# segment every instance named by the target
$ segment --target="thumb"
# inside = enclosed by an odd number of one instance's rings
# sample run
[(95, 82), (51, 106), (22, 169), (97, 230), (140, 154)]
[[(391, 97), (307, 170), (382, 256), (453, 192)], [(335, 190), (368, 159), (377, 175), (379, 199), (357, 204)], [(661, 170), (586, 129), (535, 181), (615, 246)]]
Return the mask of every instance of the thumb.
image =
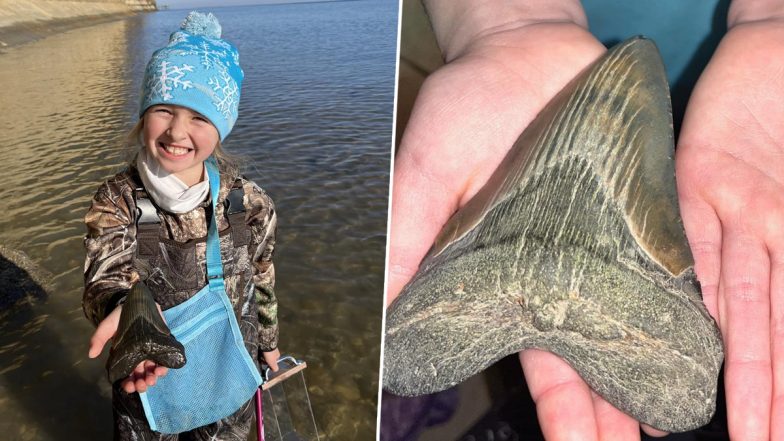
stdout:
[(168, 323), (167, 323), (165, 315), (163, 313), (161, 306), (156, 302), (155, 304), (158, 311), (160, 315), (164, 322), (167, 326), (168, 328)]
[(280, 353), (278, 349), (268, 352), (263, 352), (263, 357), (265, 361), (270, 367), (274, 371), (272, 372), (277, 372), (279, 369), (278, 364), (278, 360), (280, 356)]
[(121, 304), (111, 312), (104, 320), (100, 322), (96, 330), (90, 340), (90, 347), (88, 353), (89, 358), (95, 358), (100, 355), (107, 342), (113, 337), (117, 330), (122, 307)]

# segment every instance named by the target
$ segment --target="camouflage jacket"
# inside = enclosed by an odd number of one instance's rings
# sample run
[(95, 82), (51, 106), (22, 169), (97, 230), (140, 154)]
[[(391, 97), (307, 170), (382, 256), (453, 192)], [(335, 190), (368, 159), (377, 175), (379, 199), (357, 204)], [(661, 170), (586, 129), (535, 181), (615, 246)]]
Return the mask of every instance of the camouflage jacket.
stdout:
[[(132, 285), (143, 279), (151, 290), (157, 303), (165, 310), (185, 301), (206, 285), (206, 251), (207, 217), (212, 210), (209, 199), (188, 213), (174, 214), (158, 209), (158, 215), (161, 220), (159, 236), (161, 253), (155, 259), (141, 260), (137, 254), (135, 189), (142, 187), (136, 168), (132, 166), (101, 184), (84, 219), (88, 230), (85, 238), (86, 258), (84, 270), (85, 286), (83, 298), (83, 308), (87, 318), (97, 325), (127, 293)], [(217, 214), (226, 289), (250, 354), (260, 357), (256, 350), (269, 351), (276, 348), (278, 339), (277, 302), (274, 290), (274, 267), (271, 259), (275, 242), (276, 216), (273, 203), (267, 194), (254, 183), (221, 169), (221, 185), (218, 199)], [(229, 222), (224, 213), (224, 201), (232, 187), (243, 189), (246, 231), (250, 232), (249, 243), (237, 246), (228, 230)]]

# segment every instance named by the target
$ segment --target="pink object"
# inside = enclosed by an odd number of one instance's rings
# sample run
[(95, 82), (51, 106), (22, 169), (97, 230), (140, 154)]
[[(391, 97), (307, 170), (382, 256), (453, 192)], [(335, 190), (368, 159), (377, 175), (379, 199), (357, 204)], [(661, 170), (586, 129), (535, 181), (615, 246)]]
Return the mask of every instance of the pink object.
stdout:
[(262, 410), (262, 403), (263, 399), (262, 394), (262, 388), (257, 388), (255, 395), (255, 399), (256, 419), (257, 437), (259, 441), (264, 441), (263, 417)]

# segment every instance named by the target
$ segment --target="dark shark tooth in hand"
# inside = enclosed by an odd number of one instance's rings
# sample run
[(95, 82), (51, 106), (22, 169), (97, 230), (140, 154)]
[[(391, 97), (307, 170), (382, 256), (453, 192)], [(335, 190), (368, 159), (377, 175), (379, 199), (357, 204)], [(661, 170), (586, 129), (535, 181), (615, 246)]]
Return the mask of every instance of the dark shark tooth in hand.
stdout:
[(667, 431), (685, 431), (707, 423), (715, 410), (717, 379), (724, 353), (718, 328), (703, 305), (679, 211), (674, 176), (672, 127), (668, 88), (659, 54), (651, 41), (636, 37), (615, 47), (578, 76), (547, 105), (524, 132), (482, 190), (448, 221), (416, 274), (388, 310), (384, 355), (384, 387), (391, 392), (407, 396), (441, 391), (460, 382), (508, 354), (528, 348), (545, 349), (565, 359), (595, 391), (612, 404), (645, 424)]
[(150, 291), (143, 282), (139, 282), (132, 288), (123, 305), (117, 332), (113, 340), (113, 346), (107, 364), (109, 379), (112, 382), (128, 377), (137, 365), (144, 360), (150, 360), (159, 365), (171, 368), (179, 368), (185, 365), (186, 360), (184, 347), (172, 336), (157, 307)]

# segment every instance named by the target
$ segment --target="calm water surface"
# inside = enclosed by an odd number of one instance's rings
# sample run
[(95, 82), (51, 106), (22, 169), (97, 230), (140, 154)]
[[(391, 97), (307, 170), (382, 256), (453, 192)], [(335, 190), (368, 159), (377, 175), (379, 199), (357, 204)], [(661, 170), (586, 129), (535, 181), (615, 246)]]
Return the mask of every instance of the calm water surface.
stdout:
[[(212, 10), (222, 22), (225, 38), (237, 44), (245, 73), (239, 121), (225, 143), (228, 151), (244, 156), (246, 175), (267, 190), (276, 202), (279, 215), (278, 245), (275, 256), (282, 350), (308, 361), (306, 376), (319, 430), (331, 440), (374, 439), (382, 309), (383, 274), (394, 79), (397, 2), (390, 0), (362, 0), (349, 2), (219, 8)], [(163, 44), (188, 11), (166, 11), (76, 30), (0, 53), (0, 82), (3, 86), (0, 117), (0, 252), (26, 254), (50, 282), (45, 294), (0, 310), (0, 430), (3, 439), (109, 439), (111, 435), (110, 392), (101, 361), (89, 360), (85, 355), (92, 328), (81, 312), (83, 216), (99, 183), (122, 168), (126, 156), (120, 147), (124, 134), (134, 124), (142, 70), (151, 53)], [(0, 299), (14, 295), (8, 286), (0, 286)]]

